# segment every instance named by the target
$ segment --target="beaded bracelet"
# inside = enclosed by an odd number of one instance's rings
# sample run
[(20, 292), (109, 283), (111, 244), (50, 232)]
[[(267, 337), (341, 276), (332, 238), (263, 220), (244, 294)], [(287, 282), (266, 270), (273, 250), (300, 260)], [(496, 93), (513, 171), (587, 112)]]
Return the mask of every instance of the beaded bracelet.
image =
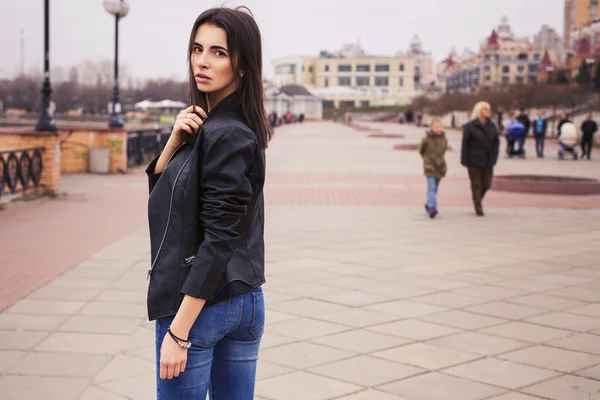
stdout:
[(173, 334), (169, 327), (167, 330), (167, 331), (173, 340), (178, 343), (178, 344), (181, 348), (186, 350), (190, 348), (192, 344), (190, 340), (189, 339), (185, 340), (180, 338)]

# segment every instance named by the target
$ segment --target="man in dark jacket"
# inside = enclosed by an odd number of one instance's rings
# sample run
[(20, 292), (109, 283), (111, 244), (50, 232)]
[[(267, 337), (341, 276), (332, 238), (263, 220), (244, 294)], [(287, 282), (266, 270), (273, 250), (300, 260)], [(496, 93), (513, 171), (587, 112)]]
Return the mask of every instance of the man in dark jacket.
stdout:
[(584, 159), (587, 155), (587, 159), (590, 160), (591, 158), (591, 150), (593, 146), (593, 138), (594, 134), (598, 131), (598, 127), (596, 122), (592, 118), (592, 114), (587, 112), (586, 116), (586, 120), (582, 123), (581, 128), (582, 136), (581, 143), (582, 155), (581, 159)]
[(524, 157), (525, 155), (524, 145), (529, 134), (529, 131), (531, 126), (531, 122), (526, 112), (525, 108), (521, 108), (519, 116), (517, 118), (518, 121), (524, 125), (525, 131), (524, 138), (522, 143), (524, 147), (521, 147), (522, 152), (519, 151), (519, 155)]
[(545, 115), (545, 111), (541, 109), (538, 113), (538, 117), (533, 123), (533, 133), (535, 138), (536, 144), (536, 152), (538, 158), (544, 158), (544, 145), (547, 129), (547, 121)]

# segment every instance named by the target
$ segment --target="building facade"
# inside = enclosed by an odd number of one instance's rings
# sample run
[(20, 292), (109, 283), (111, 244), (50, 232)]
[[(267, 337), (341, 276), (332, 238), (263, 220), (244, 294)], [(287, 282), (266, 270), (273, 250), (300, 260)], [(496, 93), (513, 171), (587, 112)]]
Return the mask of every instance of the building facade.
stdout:
[(310, 92), (323, 99), (325, 107), (341, 107), (345, 108), (400, 104), (408, 102), (423, 86), (435, 81), (434, 61), (432, 55), (423, 51), (420, 41), (415, 36), (407, 52), (399, 52), (391, 57), (367, 55), (359, 45), (348, 45), (335, 52), (322, 51), (318, 57), (291, 57), (274, 60), (275, 72), (275, 83), (280, 86), (292, 84), (305, 86)]
[(452, 54), (438, 66), (438, 73), (445, 82), (445, 93), (468, 92), (476, 92), (483, 88), (501, 85), (522, 84), (531, 84), (537, 82), (538, 65), (547, 50), (553, 59), (557, 58), (556, 39), (549, 27), (545, 27), (535, 36), (533, 42), (526, 37), (518, 37), (514, 35), (506, 17), (503, 17), (498, 27), (494, 29), (488, 38), (481, 43), (479, 53), (467, 52), (461, 57)]
[(600, 9), (598, 0), (565, 0), (564, 17), (564, 39), (565, 47), (568, 51), (576, 49), (577, 39), (573, 37), (572, 32), (580, 29), (585, 24), (590, 21), (600, 18)]

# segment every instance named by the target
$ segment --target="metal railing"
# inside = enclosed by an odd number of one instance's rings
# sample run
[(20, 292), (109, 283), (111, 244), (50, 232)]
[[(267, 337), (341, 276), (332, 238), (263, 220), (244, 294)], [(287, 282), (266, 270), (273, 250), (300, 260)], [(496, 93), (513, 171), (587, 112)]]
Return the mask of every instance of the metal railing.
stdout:
[(140, 165), (148, 161), (157, 155), (163, 149), (167, 142), (171, 132), (168, 130), (153, 129), (151, 130), (139, 130), (127, 132), (127, 162), (129, 166)]
[(5, 194), (13, 194), (22, 192), (32, 187), (38, 187), (41, 180), (43, 168), (42, 152), (46, 149), (42, 147), (27, 148), (3, 151), (0, 151), (0, 197)]

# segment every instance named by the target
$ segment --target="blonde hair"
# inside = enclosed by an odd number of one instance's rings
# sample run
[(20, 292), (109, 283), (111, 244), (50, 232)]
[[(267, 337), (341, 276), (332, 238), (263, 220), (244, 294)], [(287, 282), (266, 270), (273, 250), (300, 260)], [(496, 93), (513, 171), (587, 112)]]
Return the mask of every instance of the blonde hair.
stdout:
[(491, 108), (490, 104), (489, 103), (484, 101), (479, 101), (474, 107), (471, 117), (472, 120), (479, 118), (482, 110), (482, 108), (486, 107)]
[(442, 126), (444, 125), (441, 119), (439, 118), (433, 118), (432, 120), (431, 118), (430, 124), (431, 128), (435, 123), (438, 123), (442, 125)]

